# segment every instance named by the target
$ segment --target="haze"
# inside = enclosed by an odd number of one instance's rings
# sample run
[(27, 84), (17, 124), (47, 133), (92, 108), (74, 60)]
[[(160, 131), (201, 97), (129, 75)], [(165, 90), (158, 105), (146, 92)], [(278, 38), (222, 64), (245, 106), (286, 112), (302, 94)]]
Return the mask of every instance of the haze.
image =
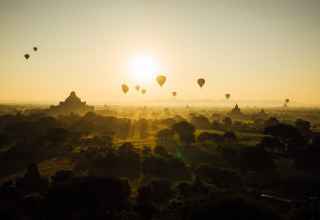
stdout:
[[(190, 100), (206, 99), (215, 100), (223, 100), (225, 92), (231, 93), (234, 100), (283, 100), (288, 97), (297, 105), (320, 105), (319, 89), (320, 55), (320, 1), (274, 0), (216, 1), (212, 0), (190, 1), (149, 0), (143, 1), (91, 1), (75, 0), (61, 1), (25, 0), (1, 0), (0, 5), (0, 25), (1, 29), (0, 46), (0, 102), (56, 103), (74, 90), (89, 103), (99, 103), (104, 104), (120, 102), (143, 102), (147, 100), (171, 100), (170, 92), (174, 90), (178, 92), (177, 99)], [(157, 71), (165, 73), (168, 79), (164, 87), (160, 88), (154, 80), (144, 80), (144, 76), (139, 78), (131, 64), (138, 57), (149, 57), (156, 63)], [(120, 87), (123, 82), (133, 86), (141, 82), (148, 92), (144, 97), (135, 93), (123, 94)], [(201, 89), (195, 84), (198, 77), (204, 77), (207, 82), (205, 87)], [(31, 56), (27, 62), (22, 55), (29, 52)], [(40, 49), (37, 53), (31, 52), (34, 45)]]

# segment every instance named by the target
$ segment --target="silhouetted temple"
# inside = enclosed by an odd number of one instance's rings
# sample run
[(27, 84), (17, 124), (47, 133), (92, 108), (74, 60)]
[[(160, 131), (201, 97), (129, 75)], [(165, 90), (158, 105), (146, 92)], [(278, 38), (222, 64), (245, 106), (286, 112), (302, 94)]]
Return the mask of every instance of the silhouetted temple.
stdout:
[(81, 115), (91, 111), (94, 111), (94, 107), (92, 106), (87, 105), (86, 102), (82, 102), (80, 98), (78, 97), (74, 91), (72, 91), (69, 96), (70, 97), (67, 97), (65, 101), (60, 102), (59, 105), (55, 106), (51, 106), (48, 113), (54, 115), (64, 115), (73, 113)]
[(241, 110), (237, 104), (236, 104), (234, 108), (229, 112), (229, 115), (235, 117), (242, 117), (243, 116), (243, 112), (242, 114)]

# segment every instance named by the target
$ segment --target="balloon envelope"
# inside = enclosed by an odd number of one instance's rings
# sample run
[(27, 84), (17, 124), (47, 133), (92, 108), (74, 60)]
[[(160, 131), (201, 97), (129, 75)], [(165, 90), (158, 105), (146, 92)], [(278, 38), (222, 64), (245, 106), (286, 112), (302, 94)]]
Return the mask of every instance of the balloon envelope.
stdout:
[(28, 54), (26, 54), (24, 55), (25, 59), (29, 59), (30, 55)]
[(156, 78), (156, 80), (161, 87), (163, 86), (166, 81), (166, 76), (162, 75), (158, 75)]
[(37, 47), (33, 47), (33, 50), (36, 51), (39, 49)]
[(172, 95), (175, 97), (177, 94), (178, 93), (174, 91), (173, 93), (172, 91)]
[(225, 95), (226, 99), (229, 99), (231, 96), (232, 95), (228, 93), (226, 94)]
[(122, 90), (125, 94), (129, 91), (129, 87), (125, 84), (122, 84), (121, 86)]
[(200, 77), (197, 81), (198, 85), (201, 87), (203, 87), (205, 83), (205, 79), (201, 78)]
[(147, 93), (146, 92), (146, 89), (142, 89), (141, 92), (143, 94)]
[(290, 102), (290, 99), (286, 98), (288, 99), (285, 99), (285, 102), (288, 103)]
[(136, 85), (135, 88), (138, 92), (140, 90), (140, 86), (138, 85)]

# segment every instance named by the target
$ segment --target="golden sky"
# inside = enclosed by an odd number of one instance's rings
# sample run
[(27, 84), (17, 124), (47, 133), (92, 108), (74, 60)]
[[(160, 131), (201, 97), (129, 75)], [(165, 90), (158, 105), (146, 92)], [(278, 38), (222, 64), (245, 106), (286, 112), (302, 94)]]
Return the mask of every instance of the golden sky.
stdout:
[[(177, 99), (192, 100), (203, 99), (222, 100), (225, 93), (231, 93), (234, 100), (283, 100), (288, 97), (296, 103), (303, 105), (320, 105), (319, 87), (320, 77), (320, 1), (314, 0), (220, 0), (139, 0), (91, 0), (57, 0), (53, 1), (35, 0), (0, 0), (0, 102), (54, 103), (65, 98), (71, 90), (75, 90), (79, 95), (89, 103), (101, 103), (171, 99), (170, 94), (173, 90), (178, 92)], [(131, 89), (127, 95), (122, 94), (120, 85), (126, 82), (130, 87), (140, 84), (147, 89), (147, 94), (142, 96)], [(168, 81), (161, 89), (147, 72), (153, 71), (166, 73)], [(201, 90), (195, 82), (200, 76), (206, 79), (206, 84)], [(24, 53), (30, 53), (31, 57), (28, 61), (23, 58)], [(36, 53), (31, 50), (35, 45), (40, 49)]]

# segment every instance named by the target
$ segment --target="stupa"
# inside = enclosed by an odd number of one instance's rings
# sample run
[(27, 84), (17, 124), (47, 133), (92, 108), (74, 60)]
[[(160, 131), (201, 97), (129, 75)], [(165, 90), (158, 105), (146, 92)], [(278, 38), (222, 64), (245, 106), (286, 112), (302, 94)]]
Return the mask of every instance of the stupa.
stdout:
[(60, 102), (59, 105), (53, 106), (50, 107), (48, 111), (49, 114), (56, 115), (65, 115), (73, 113), (82, 115), (88, 113), (86, 112), (94, 111), (94, 107), (92, 106), (87, 105), (86, 102), (82, 102), (80, 98), (78, 97), (74, 91), (72, 91), (69, 96), (65, 99), (65, 101)]
[(232, 117), (243, 117), (244, 115), (241, 111), (241, 110), (238, 105), (237, 103), (235, 106), (228, 114), (229, 115)]

